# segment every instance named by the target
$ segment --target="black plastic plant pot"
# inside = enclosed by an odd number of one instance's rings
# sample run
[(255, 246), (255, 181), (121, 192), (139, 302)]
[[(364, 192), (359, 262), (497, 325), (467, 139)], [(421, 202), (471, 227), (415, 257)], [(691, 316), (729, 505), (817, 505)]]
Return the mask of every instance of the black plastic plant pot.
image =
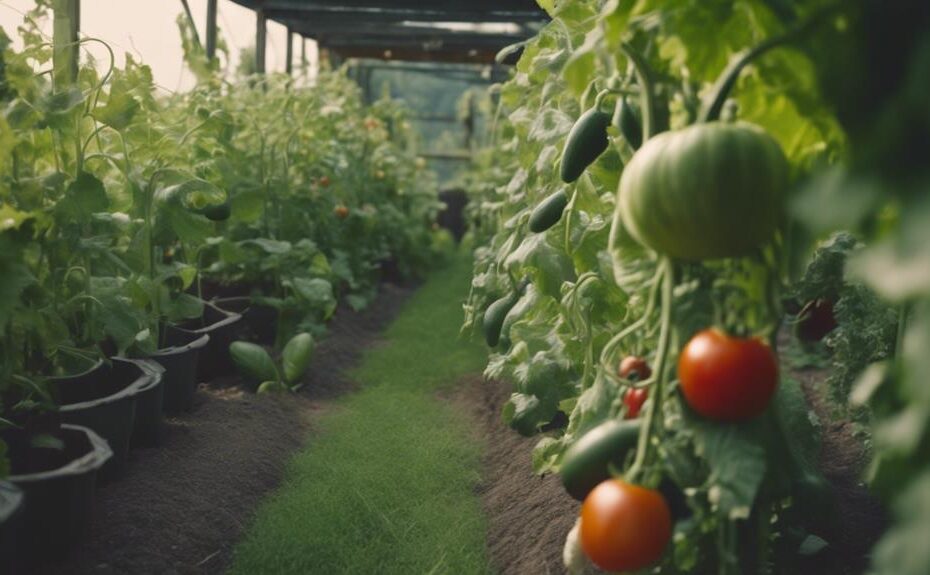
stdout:
[(173, 414), (189, 411), (192, 407), (197, 385), (197, 369), (200, 353), (209, 344), (210, 336), (193, 333), (184, 334), (180, 332), (175, 344), (155, 352), (148, 357), (158, 362), (165, 370), (162, 378), (163, 384), (163, 408), (166, 413)]
[(21, 532), (24, 514), (24, 497), (22, 491), (14, 484), (4, 481), (0, 481), (0, 573), (12, 573), (14, 566), (14, 559), (18, 544), (18, 537)]
[(25, 574), (28, 566), (41, 559), (62, 560), (74, 545), (88, 530), (92, 520), (94, 499), (98, 472), (112, 456), (112, 451), (104, 439), (86, 427), (64, 424), (56, 435), (63, 444), (63, 449), (33, 446), (23, 432), (4, 434), (10, 448), (12, 473), (8, 480), (22, 490), (25, 502), (21, 527), (19, 531), (13, 572), (19, 569)]
[(270, 344), (276, 340), (279, 315), (278, 310), (273, 307), (256, 303), (249, 297), (235, 297), (231, 298), (216, 299), (214, 303), (221, 308), (241, 315), (248, 333), (244, 334), (240, 333), (240, 338), (248, 339), (257, 342)]
[(135, 419), (131, 441), (131, 447), (155, 447), (161, 444), (164, 418), (164, 379), (165, 368), (155, 360), (120, 360), (124, 361), (132, 361), (141, 369), (149, 373), (154, 383), (151, 387), (140, 390), (137, 399)]
[(232, 362), (229, 352), (229, 346), (237, 339), (239, 327), (243, 318), (239, 313), (225, 310), (210, 302), (204, 302), (204, 312), (202, 318), (166, 328), (166, 340), (169, 345), (180, 345), (189, 340), (191, 334), (210, 336), (210, 340), (206, 347), (201, 351), (198, 366), (197, 376), (200, 381), (210, 381), (220, 376), (228, 375), (235, 372), (235, 368)]
[(160, 384), (160, 376), (142, 367), (138, 362), (116, 358), (112, 363), (104, 363), (90, 372), (79, 377), (51, 379), (55, 395), (58, 399), (60, 416), (63, 423), (85, 426), (93, 430), (108, 442), (114, 455), (101, 470), (97, 481), (104, 484), (122, 475), (127, 464), (131, 438), (134, 430), (139, 396)]

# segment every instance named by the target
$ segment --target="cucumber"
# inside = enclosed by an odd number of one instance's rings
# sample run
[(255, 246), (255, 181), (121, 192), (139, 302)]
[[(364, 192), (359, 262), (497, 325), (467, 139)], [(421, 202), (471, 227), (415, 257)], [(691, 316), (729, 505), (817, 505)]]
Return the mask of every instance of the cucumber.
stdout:
[(639, 420), (630, 420), (624, 421), (612, 420), (601, 424), (585, 434), (566, 451), (561, 464), (560, 475), (566, 491), (574, 498), (581, 501), (600, 483), (610, 478), (609, 464), (620, 465), (625, 461), (627, 455), (637, 444), (641, 425)]
[(493, 302), (486, 310), (483, 320), (483, 332), (488, 346), (493, 347), (497, 346), (500, 340), (504, 319), (518, 300), (518, 293), (514, 292)]
[(549, 196), (541, 202), (533, 211), (529, 220), (529, 228), (531, 232), (538, 233), (546, 231), (559, 222), (567, 205), (569, 200), (567, 195), (564, 190), (559, 190)]
[(588, 166), (596, 160), (608, 147), (608, 137), (607, 130), (611, 122), (611, 116), (595, 108), (586, 112), (576, 121), (569, 134), (564, 147), (561, 164), (561, 178), (566, 183), (571, 183), (578, 179)]
[(228, 220), (231, 215), (231, 207), (229, 201), (219, 204), (213, 204), (197, 210), (197, 212), (212, 221), (223, 221)]
[(627, 100), (625, 95), (620, 99), (617, 122), (617, 126), (623, 136), (633, 149), (636, 150), (642, 145), (642, 129), (639, 111), (631, 104)]

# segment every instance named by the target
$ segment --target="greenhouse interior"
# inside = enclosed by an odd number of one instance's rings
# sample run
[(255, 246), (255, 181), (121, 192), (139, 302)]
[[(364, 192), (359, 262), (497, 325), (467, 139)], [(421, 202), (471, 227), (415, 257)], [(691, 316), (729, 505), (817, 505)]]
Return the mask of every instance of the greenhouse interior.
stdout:
[(915, 0), (0, 0), (0, 575), (598, 575), (930, 575), (930, 1)]

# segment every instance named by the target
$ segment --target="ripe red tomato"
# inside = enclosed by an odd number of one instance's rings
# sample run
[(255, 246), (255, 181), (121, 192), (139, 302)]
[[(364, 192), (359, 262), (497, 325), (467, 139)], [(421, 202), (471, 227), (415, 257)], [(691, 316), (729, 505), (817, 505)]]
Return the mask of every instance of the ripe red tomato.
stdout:
[(630, 484), (618, 479), (610, 479), (601, 483), (590, 492), (582, 504), (580, 532), (581, 546), (587, 556), (600, 568), (607, 571), (635, 571), (651, 565), (660, 559), (672, 535), (672, 523), (670, 510), (662, 495), (657, 491)]
[(633, 419), (638, 417), (642, 407), (648, 397), (648, 390), (645, 388), (636, 389), (635, 387), (627, 390), (624, 396), (623, 402), (627, 409), (624, 418), (627, 419)]
[(349, 215), (349, 210), (346, 206), (340, 205), (334, 209), (335, 215), (340, 219), (346, 219)]
[(811, 342), (820, 341), (838, 326), (834, 315), (833, 304), (829, 299), (817, 299), (807, 303), (797, 315), (795, 327), (795, 334), (802, 341)]
[(678, 364), (678, 375), (684, 396), (690, 407), (703, 416), (711, 419), (725, 421), (738, 421), (752, 418), (762, 413), (768, 405), (777, 387), (778, 381), (778, 369), (776, 357), (771, 348), (759, 339), (732, 337), (716, 329), (707, 329), (696, 334), (682, 350)]
[(618, 371), (619, 377), (632, 381), (642, 381), (649, 378), (652, 373), (651, 368), (644, 358), (635, 356), (627, 356), (621, 362)]

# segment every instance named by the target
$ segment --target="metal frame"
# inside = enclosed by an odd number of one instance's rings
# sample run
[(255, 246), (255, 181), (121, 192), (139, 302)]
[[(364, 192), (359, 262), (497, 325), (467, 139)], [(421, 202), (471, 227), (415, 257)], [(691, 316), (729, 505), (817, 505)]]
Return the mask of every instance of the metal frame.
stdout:
[[(493, 63), (495, 55), (501, 48), (530, 38), (548, 18), (533, 0), (371, 0), (230, 0), (285, 26), (293, 33), (316, 40), (322, 49), (328, 51), (330, 60), (336, 62), (349, 58), (372, 58), (389, 60), (483, 63)], [(437, 23), (473, 24), (480, 23), (508, 23), (513, 25), (513, 31), (458, 29), (454, 27), (436, 27)], [(261, 51), (264, 38), (256, 34), (256, 55)], [(287, 66), (290, 71), (292, 54), (288, 58)]]
[[(305, 40), (309, 37), (318, 41), (321, 48), (330, 52), (328, 58), (336, 63), (350, 57), (410, 61), (493, 63), (497, 50), (531, 37), (535, 26), (548, 19), (536, 6), (535, 0), (468, 0), (467, 4), (461, 0), (231, 0), (256, 12), (256, 69), (260, 74), (266, 71), (267, 20), (278, 22), (288, 27), (286, 68), (289, 75), (293, 72), (293, 37), (298, 34), (302, 43), (301, 57), (305, 60)], [(55, 79), (61, 82), (73, 81), (77, 72), (79, 51), (76, 44), (80, 27), (80, 0), (55, 0)], [(211, 60), (216, 57), (217, 31), (217, 0), (207, 0), (206, 53)], [(467, 30), (434, 26), (445, 22), (458, 23), (511, 23), (516, 27), (514, 32)], [(193, 20), (187, 0), (181, 2), (192, 24)], [(194, 26), (195, 39), (200, 43), (200, 36)]]

